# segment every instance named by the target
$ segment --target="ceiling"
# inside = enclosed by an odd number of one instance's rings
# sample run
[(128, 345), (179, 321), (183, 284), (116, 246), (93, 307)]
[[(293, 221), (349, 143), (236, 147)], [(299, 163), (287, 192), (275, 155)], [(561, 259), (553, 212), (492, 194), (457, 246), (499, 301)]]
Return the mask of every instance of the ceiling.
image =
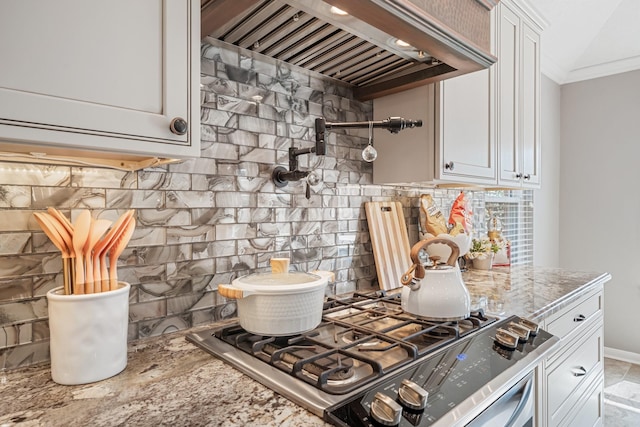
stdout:
[(540, 14), (547, 24), (542, 34), (542, 50), (541, 67), (544, 74), (560, 84), (584, 80), (640, 69), (640, 0), (528, 0), (528, 4)]

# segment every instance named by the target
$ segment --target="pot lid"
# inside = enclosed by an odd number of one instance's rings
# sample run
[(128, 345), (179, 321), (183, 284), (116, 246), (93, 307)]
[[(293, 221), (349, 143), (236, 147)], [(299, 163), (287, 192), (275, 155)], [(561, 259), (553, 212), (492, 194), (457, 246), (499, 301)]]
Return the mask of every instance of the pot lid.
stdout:
[(256, 273), (240, 277), (233, 281), (233, 285), (241, 289), (246, 290), (260, 291), (262, 293), (293, 293), (306, 291), (316, 287), (326, 285), (327, 279), (318, 275), (302, 272), (288, 272), (284, 273)]

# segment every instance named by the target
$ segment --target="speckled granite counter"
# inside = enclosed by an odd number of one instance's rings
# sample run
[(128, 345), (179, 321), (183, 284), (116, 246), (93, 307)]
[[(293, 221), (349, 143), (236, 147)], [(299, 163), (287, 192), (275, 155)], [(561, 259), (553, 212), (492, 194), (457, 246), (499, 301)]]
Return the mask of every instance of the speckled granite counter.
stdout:
[(237, 426), (326, 426), (322, 420), (187, 342), (182, 332), (139, 342), (130, 346), (128, 365), (123, 372), (107, 380), (80, 386), (62, 386), (52, 382), (48, 365), (0, 373), (0, 425), (41, 426)]
[(514, 314), (535, 320), (539, 320), (563, 308), (581, 295), (611, 279), (609, 273), (580, 272), (538, 267), (533, 268), (520, 266), (521, 267), (500, 267), (487, 271), (470, 269), (463, 274), (463, 279), (471, 294), (473, 306), (480, 306), (490, 312), (508, 315)]
[[(78, 425), (107, 426), (123, 425), (132, 426), (164, 425), (181, 426), (326, 426), (321, 419), (285, 399), (186, 341), (183, 332), (131, 344), (127, 369), (115, 377), (95, 383), (81, 386), (61, 386), (52, 382), (48, 365), (0, 373), (0, 426), (19, 424), (23, 426), (74, 426)], [(576, 297), (609, 279), (609, 274), (568, 272), (564, 270), (518, 267), (482, 271), (472, 270), (462, 274), (475, 303), (483, 305), (489, 310), (539, 319), (563, 307)]]

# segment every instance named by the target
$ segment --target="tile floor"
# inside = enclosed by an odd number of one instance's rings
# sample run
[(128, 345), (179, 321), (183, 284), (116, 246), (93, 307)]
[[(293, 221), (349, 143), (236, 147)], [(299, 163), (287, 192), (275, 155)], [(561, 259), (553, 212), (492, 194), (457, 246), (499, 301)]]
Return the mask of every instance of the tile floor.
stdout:
[(604, 378), (605, 384), (605, 408), (604, 427), (636, 427), (640, 426), (640, 365), (633, 364), (613, 359), (605, 358), (605, 374)]

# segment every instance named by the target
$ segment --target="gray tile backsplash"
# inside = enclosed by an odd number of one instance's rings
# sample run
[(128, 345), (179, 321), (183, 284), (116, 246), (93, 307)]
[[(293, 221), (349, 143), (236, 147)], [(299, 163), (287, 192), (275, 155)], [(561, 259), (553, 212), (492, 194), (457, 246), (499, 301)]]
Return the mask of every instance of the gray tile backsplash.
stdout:
[[(333, 270), (338, 282), (328, 291), (338, 293), (374, 287), (376, 274), (363, 205), (368, 200), (399, 200), (404, 207), (412, 241), (417, 241), (418, 197), (424, 192), (432, 192), (446, 210), (459, 191), (371, 185), (372, 165), (361, 161), (361, 151), (367, 143), (367, 129), (329, 132), (327, 156), (300, 155), (300, 167), (313, 169), (323, 178), (306, 200), (304, 182), (293, 182), (281, 189), (275, 187), (270, 177), (275, 164), (288, 165), (287, 148), (314, 145), (313, 120), (321, 115), (331, 121), (358, 121), (372, 119), (372, 103), (353, 100), (350, 89), (337, 82), (212, 40), (202, 45), (201, 115), (202, 157), (136, 172), (125, 172), (100, 168), (0, 163), (0, 369), (9, 369), (49, 360), (46, 292), (62, 284), (62, 267), (60, 255), (32, 218), (32, 214), (53, 205), (73, 220), (82, 209), (90, 209), (93, 217), (114, 220), (128, 209), (136, 209), (137, 226), (130, 244), (119, 259), (119, 278), (131, 283), (129, 341), (169, 333), (235, 315), (235, 304), (216, 294), (217, 285), (249, 273), (267, 269), (270, 257), (290, 257), (293, 270)], [(477, 213), (484, 205), (484, 193), (471, 193)]]

